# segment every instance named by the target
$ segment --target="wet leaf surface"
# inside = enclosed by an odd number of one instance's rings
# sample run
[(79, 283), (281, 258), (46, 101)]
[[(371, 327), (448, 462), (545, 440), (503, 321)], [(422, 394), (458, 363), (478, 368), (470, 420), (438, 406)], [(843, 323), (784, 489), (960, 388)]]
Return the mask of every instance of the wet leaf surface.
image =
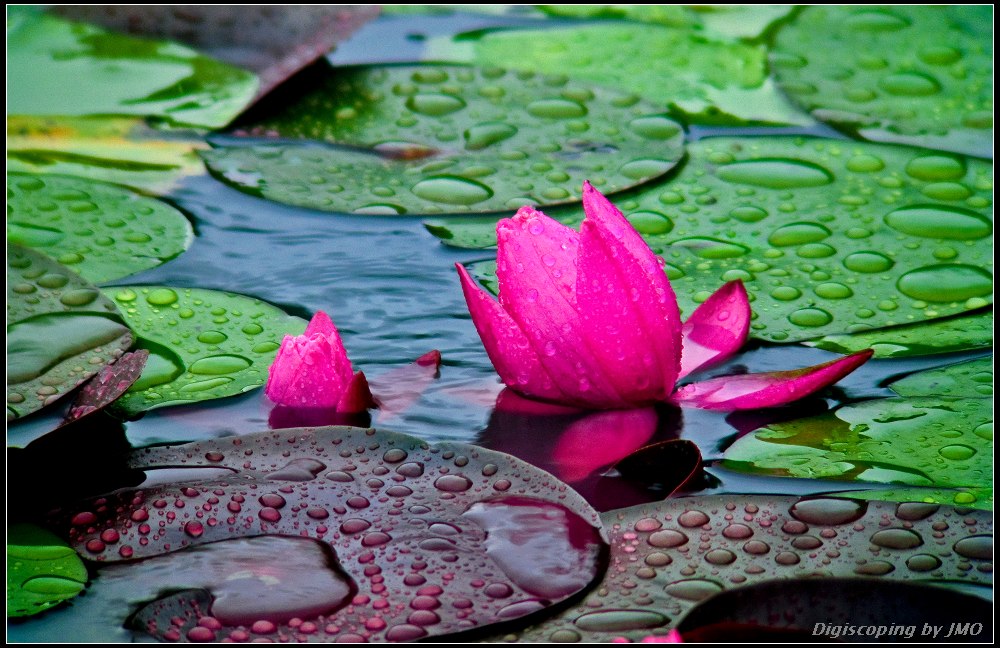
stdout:
[(192, 226), (182, 213), (164, 202), (141, 196), (118, 186), (78, 178), (9, 173), (7, 177), (8, 196), (7, 241), (37, 249), (65, 264), (89, 281), (103, 283), (160, 265), (182, 253), (193, 242)]
[(147, 126), (137, 118), (87, 117), (82, 118), (13, 116), (7, 120), (7, 167), (10, 171), (83, 177), (111, 182), (146, 191), (162, 192), (172, 187), (182, 178), (204, 172), (203, 165), (194, 150), (208, 146), (202, 140), (189, 136), (172, 135), (168, 138)]
[(788, 5), (709, 5), (692, 6), (670, 5), (539, 5), (540, 9), (547, 14), (560, 17), (610, 19), (619, 19), (663, 25), (673, 27), (700, 27), (709, 35), (745, 38), (760, 37), (769, 25), (788, 14), (793, 8)]
[(7, 618), (28, 616), (37, 614), (76, 596), (85, 589), (88, 579), (87, 569), (74, 550), (58, 537), (34, 524), (18, 523), (7, 528)]
[(54, 12), (66, 18), (100, 24), (111, 29), (139, 36), (168, 38), (182, 42), (222, 61), (255, 72), (261, 80), (256, 97), (263, 96), (285, 79), (331, 50), (359, 27), (379, 14), (379, 8), (373, 5), (291, 6), (231, 6), (209, 5), (163, 6), (97, 6), (78, 5), (55, 7)]
[[(808, 7), (777, 33), (771, 62), (783, 91), (816, 117), (868, 139), (904, 143), (992, 158), (992, 9), (987, 6), (864, 6)], [(832, 51), (843, 52), (845, 56), (828, 56)]]
[[(659, 108), (637, 97), (572, 82), (560, 77), (453, 66), (378, 66), (329, 69), (319, 65), (292, 81), (299, 89), (281, 93), (280, 100), (263, 102), (241, 120), (237, 134), (256, 137), (228, 138), (203, 156), (212, 174), (246, 192), (280, 202), (323, 210), (377, 214), (491, 212), (513, 209), (523, 204), (558, 204), (579, 200), (583, 180), (588, 178), (605, 193), (618, 191), (665, 174), (684, 153), (681, 126), (662, 115)], [(282, 138), (272, 144), (259, 137)]]
[(115, 401), (122, 395), (138, 380), (149, 357), (149, 352), (143, 349), (133, 352), (127, 352), (113, 364), (105, 367), (82, 387), (64, 421), (63, 426), (98, 412)]
[(973, 349), (986, 349), (993, 345), (993, 312), (988, 311), (905, 326), (901, 326), (848, 335), (830, 335), (807, 343), (811, 346), (830, 351), (847, 354), (870, 348), (874, 350), (876, 358), (900, 358), (945, 353)]
[(492, 637), (497, 640), (542, 641), (606, 641), (619, 636), (636, 641), (651, 635), (660, 635), (675, 627), (694, 606), (721, 592), (776, 579), (791, 590), (791, 580), (813, 577), (864, 577), (884, 581), (952, 581), (988, 587), (992, 582), (992, 536), (990, 514), (935, 505), (862, 502), (831, 498), (807, 498), (730, 495), (676, 499), (603, 513), (602, 518), (611, 540), (610, 564), (603, 581), (576, 605), (520, 633)]
[(128, 325), (135, 333), (138, 347), (150, 351), (149, 359), (141, 377), (116, 403), (116, 409), (132, 414), (167, 405), (196, 402), (240, 394), (263, 385), (270, 365), (284, 335), (302, 334), (306, 324), (300, 318), (288, 315), (276, 307), (251, 297), (213, 290), (139, 285), (104, 289), (105, 295), (114, 301)]
[(882, 490), (848, 491), (837, 492), (835, 496), (854, 499), (869, 500), (879, 500), (901, 502), (919, 502), (929, 504), (941, 504), (993, 511), (994, 488), (990, 487), (969, 487), (953, 489), (918, 488), (908, 488), (904, 487)]
[(844, 406), (835, 411), (814, 417), (774, 424), (743, 437), (726, 450), (723, 465), (729, 469), (760, 474), (943, 487), (976, 487), (990, 482), (993, 450), (992, 432), (993, 422), (991, 399), (983, 398), (920, 397), (873, 400)]
[(937, 369), (919, 372), (893, 382), (888, 386), (895, 392), (904, 397), (937, 395), (990, 398), (993, 394), (993, 357), (989, 356), (947, 366)]
[(7, 420), (25, 416), (53, 402), (120, 356), (132, 343), (132, 335), (119, 316), (113, 303), (102, 295), (98, 289), (65, 266), (28, 248), (8, 243), (7, 250)]
[(694, 24), (673, 27), (624, 23), (523, 30), (482, 31), (429, 42), (425, 56), (429, 60), (451, 60), (506, 67), (569, 77), (635, 93), (679, 113), (693, 124), (733, 125), (744, 123), (784, 124), (810, 124), (812, 119), (787, 101), (768, 77), (766, 51), (763, 45), (752, 45), (716, 35), (707, 36)]
[[(138, 490), (118, 491), (66, 514), (66, 522), (73, 545), (88, 559), (107, 562), (173, 554), (161, 560), (195, 574), (187, 587), (205, 589), (164, 595), (138, 614), (145, 630), (162, 639), (291, 638), (312, 641), (403, 641), (464, 630), (537, 612), (580, 591), (596, 576), (603, 547), (596, 513), (565, 484), (509, 456), (463, 444), (429, 445), (415, 438), (371, 429), (327, 427), (268, 432), (166, 448), (137, 450), (129, 464), (154, 478)], [(280, 545), (296, 542), (314, 544), (291, 562)], [(307, 597), (299, 586), (324, 589), (324, 597)], [(157, 480), (157, 468), (183, 468), (180, 473), (169, 471)], [(302, 573), (312, 574), (302, 586)]]
[(245, 108), (256, 92), (258, 81), (253, 74), (203, 56), (188, 48), (171, 42), (142, 39), (116, 34), (95, 26), (71, 22), (43, 14), (32, 15), (21, 13), (14, 15), (7, 28), (10, 93), (7, 107), (9, 114), (44, 116), (129, 115), (157, 117), (173, 124), (213, 128), (223, 127)]
[[(986, 306), (992, 294), (992, 258), (991, 165), (980, 161), (900, 147), (797, 137), (765, 137), (750, 139), (710, 138), (688, 145), (690, 158), (675, 178), (661, 186), (641, 190), (615, 201), (656, 253), (662, 255), (683, 313), (688, 313), (724, 282), (741, 278), (751, 298), (754, 315), (750, 336), (780, 342), (809, 339), (831, 333), (856, 332), (941, 317)], [(494, 225), (464, 220), (456, 231), (441, 221), (431, 221), (430, 230), (451, 246), (485, 242)], [(475, 274), (488, 285), (496, 275), (491, 265), (474, 266)], [(554, 215), (575, 227), (583, 218), (576, 210)], [(879, 340), (878, 333), (863, 346), (858, 351)], [(945, 344), (927, 338), (925, 345)], [(848, 352), (822, 343), (824, 349)], [(957, 350), (954, 343), (941, 350)]]
[[(982, 598), (943, 588), (907, 583), (850, 579), (811, 578), (791, 584), (778, 581), (750, 586), (719, 594), (698, 605), (684, 618), (679, 627), (686, 642), (713, 641), (744, 641), (752, 637), (759, 641), (782, 641), (781, 634), (771, 637), (754, 635), (761, 632), (802, 632), (801, 641), (891, 642), (906, 640), (951, 642), (992, 640), (992, 616), (990, 603)], [(968, 624), (973, 627), (967, 636), (954, 636), (955, 624), (963, 628)]]

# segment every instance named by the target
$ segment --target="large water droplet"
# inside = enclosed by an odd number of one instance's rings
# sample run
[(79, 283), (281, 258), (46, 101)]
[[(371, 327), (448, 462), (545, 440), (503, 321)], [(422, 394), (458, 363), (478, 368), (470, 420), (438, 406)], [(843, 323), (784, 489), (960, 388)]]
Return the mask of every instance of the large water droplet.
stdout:
[(850, 270), (863, 273), (874, 273), (883, 272), (893, 267), (895, 262), (885, 255), (877, 252), (869, 251), (863, 251), (851, 254), (846, 257), (843, 262), (845, 267)]
[(169, 288), (157, 288), (150, 291), (146, 297), (146, 301), (151, 305), (156, 306), (167, 306), (178, 301), (178, 296), (176, 292)]
[(789, 321), (797, 326), (808, 327), (817, 327), (824, 326), (832, 321), (833, 317), (830, 313), (822, 309), (816, 308), (802, 308), (791, 313), (788, 317)]
[(864, 10), (853, 14), (845, 19), (845, 25), (856, 31), (867, 32), (890, 32), (897, 31), (909, 26), (910, 22), (901, 16), (886, 10)]
[(232, 355), (218, 355), (202, 358), (192, 363), (188, 370), (195, 375), (222, 375), (234, 373), (241, 371), (251, 366), (252, 362), (249, 360), (240, 356)]
[(689, 601), (701, 601), (709, 597), (722, 591), (723, 587), (719, 584), (713, 581), (701, 579), (690, 579), (676, 582), (666, 586), (663, 591), (676, 598)]
[(907, 164), (905, 169), (907, 174), (914, 178), (930, 182), (951, 181), (959, 180), (965, 176), (967, 171), (964, 161), (958, 158), (941, 154), (932, 154), (914, 158)]
[(442, 175), (428, 178), (417, 183), (412, 189), (413, 193), (419, 197), (431, 201), (451, 205), (471, 205), (487, 199), (493, 195), (493, 191), (485, 185), (479, 182), (455, 176)]
[(824, 226), (816, 223), (799, 222), (785, 225), (774, 231), (768, 239), (770, 244), (780, 247), (810, 243), (821, 241), (831, 235), (831, 231)]
[(918, 268), (903, 275), (897, 282), (898, 289), (904, 294), (915, 299), (931, 302), (959, 302), (975, 297), (983, 297), (992, 293), (992, 275), (984, 269), (974, 266), (958, 264), (942, 264)]
[(681, 132), (679, 125), (666, 117), (658, 116), (648, 116), (637, 118), (631, 121), (629, 125), (634, 132), (647, 139), (662, 140), (670, 139), (680, 134)]
[(603, 611), (586, 613), (575, 620), (575, 625), (583, 630), (593, 632), (618, 632), (656, 628), (668, 623), (670, 618), (657, 612), (649, 610), (609, 610)]
[(911, 71), (892, 74), (882, 78), (878, 85), (885, 91), (898, 96), (924, 96), (936, 94), (941, 88), (940, 83), (931, 75), (924, 73)]
[(674, 241), (671, 245), (690, 249), (697, 257), (709, 259), (721, 259), (738, 258), (749, 252), (749, 248), (736, 243), (705, 237), (690, 237)]
[(517, 128), (510, 124), (503, 122), (487, 122), (478, 124), (465, 131), (464, 136), (466, 141), (465, 148), (468, 150), (481, 150), (491, 145), (505, 140), (517, 134)]
[(462, 109), (466, 106), (465, 101), (458, 97), (440, 93), (423, 93), (410, 96), (406, 101), (406, 106), (413, 111), (427, 116), (438, 117), (450, 114)]
[(545, 100), (537, 100), (528, 104), (526, 108), (531, 115), (542, 118), (561, 119), (576, 118), (585, 116), (588, 112), (586, 107), (578, 102), (566, 99), (547, 99)]
[(735, 162), (718, 168), (717, 175), (726, 182), (776, 189), (806, 188), (825, 185), (833, 182), (833, 175), (826, 169), (808, 161), (775, 158), (743, 161)]
[(885, 548), (892, 549), (910, 549), (921, 545), (924, 542), (919, 534), (909, 529), (900, 529), (882, 529), (873, 534), (871, 541), (874, 545)]
[(973, 240), (987, 237), (992, 231), (992, 225), (989, 219), (975, 212), (958, 208), (933, 205), (921, 205), (894, 210), (885, 216), (885, 223), (898, 231), (915, 236), (956, 240)]
[(983, 560), (992, 560), (993, 556), (993, 535), (975, 535), (963, 539), (957, 542), (954, 546), (955, 552), (964, 557), (972, 559)]
[(863, 517), (867, 509), (867, 503), (851, 500), (827, 498), (802, 499), (791, 507), (790, 512), (793, 517), (808, 524), (829, 525), (837, 525), (852, 522)]

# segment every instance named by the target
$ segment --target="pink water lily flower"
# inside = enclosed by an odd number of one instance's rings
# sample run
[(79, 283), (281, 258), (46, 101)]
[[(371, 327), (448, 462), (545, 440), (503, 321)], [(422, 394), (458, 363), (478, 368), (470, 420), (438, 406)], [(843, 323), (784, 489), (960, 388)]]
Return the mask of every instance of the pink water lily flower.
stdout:
[(493, 364), (505, 384), (527, 397), (590, 409), (624, 409), (668, 401), (680, 405), (719, 410), (754, 409), (781, 405), (802, 398), (839, 380), (865, 362), (873, 352), (867, 350), (823, 364), (797, 370), (722, 377), (675, 388), (678, 381), (694, 371), (722, 361), (737, 352), (747, 338), (751, 314), (747, 293), (740, 281), (726, 283), (682, 322), (675, 295), (659, 259), (618, 209), (588, 183), (584, 183), (583, 202), (586, 217), (579, 232), (527, 206), (497, 224), (499, 302), (477, 284), (461, 265), (457, 265), (470, 314)]
[(374, 406), (374, 401), (363, 371), (354, 372), (340, 336), (330, 317), (324, 311), (317, 311), (302, 335), (284, 337), (274, 362), (270, 367), (265, 392), (269, 399), (278, 405), (306, 409), (321, 409), (344, 413), (358, 413)]

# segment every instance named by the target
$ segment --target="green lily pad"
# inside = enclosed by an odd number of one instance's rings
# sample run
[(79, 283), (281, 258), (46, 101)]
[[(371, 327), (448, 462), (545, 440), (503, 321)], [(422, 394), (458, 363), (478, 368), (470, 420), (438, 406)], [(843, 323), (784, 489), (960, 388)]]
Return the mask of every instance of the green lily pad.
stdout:
[[(570, 82), (566, 78), (455, 66), (394, 66), (344, 68), (317, 73), (307, 92), (296, 99), (267, 100), (244, 119), (237, 134), (314, 140), (313, 144), (260, 145), (260, 140), (228, 139), (223, 146), (202, 154), (211, 172), (237, 188), (275, 201), (330, 211), (391, 214), (507, 211), (528, 203), (547, 205), (578, 201), (585, 178), (609, 194), (665, 174), (682, 157), (683, 133), (680, 126), (662, 115), (657, 107), (632, 96)], [(316, 141), (350, 148), (315, 145)]]
[(889, 384), (889, 388), (901, 396), (906, 397), (940, 395), (956, 397), (993, 397), (993, 357), (989, 356), (935, 369), (915, 373)]
[(194, 150), (208, 147), (203, 140), (172, 133), (169, 140), (137, 118), (91, 117), (65, 117), (51, 118), (24, 116), (12, 116), (7, 119), (7, 171), (77, 176), (106, 181), (156, 193), (165, 193), (184, 177), (204, 173), (204, 167)]
[[(749, 139), (709, 138), (689, 145), (689, 159), (679, 173), (667, 183), (612, 198), (658, 255), (662, 256), (683, 312), (689, 313), (724, 282), (741, 278), (753, 302), (752, 337), (780, 342), (809, 339), (829, 334), (877, 329), (951, 315), (985, 306), (992, 295), (992, 259), (991, 164), (981, 161), (895, 146), (793, 137), (766, 137)], [(494, 223), (465, 219), (454, 227), (443, 221), (431, 221), (429, 229), (450, 245), (495, 242)], [(580, 209), (552, 214), (574, 227), (583, 219)], [(490, 265), (475, 265), (476, 274), (487, 284), (492, 281)]]
[(196, 402), (240, 394), (265, 384), (269, 367), (284, 335), (300, 335), (305, 329), (304, 319), (288, 315), (276, 307), (248, 296), (212, 290), (153, 286), (129, 286), (104, 289), (104, 294), (113, 299), (125, 320), (136, 334), (136, 347), (148, 350), (150, 354), (141, 376), (113, 406), (129, 415), (163, 406)]
[[(674, 499), (611, 511), (601, 516), (612, 547), (604, 579), (577, 603), (523, 631), (491, 637), (491, 641), (570, 642), (606, 642), (622, 637), (635, 641), (664, 634), (677, 625), (693, 607), (716, 594), (768, 581), (785, 581), (790, 589), (794, 580), (816, 577), (861, 577), (884, 581), (950, 581), (987, 586), (992, 583), (992, 523), (990, 514), (961, 508), (880, 502), (863, 502), (834, 498), (804, 498), (758, 495), (728, 495)], [(969, 562), (984, 569), (969, 569)]]
[(622, 23), (544, 29), (488, 31), (465, 34), (455, 39), (439, 38), (428, 41), (425, 55), (428, 60), (454, 60), (562, 75), (635, 93), (681, 114), (691, 123), (729, 125), (746, 123), (803, 125), (815, 122), (789, 102), (769, 77), (765, 47), (722, 37), (709, 37), (694, 26), (668, 27), (657, 25)]
[(837, 492), (835, 496), (854, 499), (951, 505), (982, 510), (993, 510), (993, 487), (965, 487), (956, 489), (910, 488), (899, 488), (895, 489)]
[(7, 617), (22, 617), (37, 614), (76, 596), (86, 588), (88, 577), (86, 568), (76, 552), (57, 536), (33, 524), (17, 523), (7, 529)]
[(694, 6), (672, 5), (539, 5), (540, 10), (552, 16), (588, 19), (619, 19), (678, 27), (700, 26), (705, 32), (719, 36), (738, 38), (757, 38), (775, 21), (788, 15), (794, 8), (790, 5), (708, 5)]
[(100, 283), (119, 278), (159, 265), (182, 253), (194, 239), (191, 225), (182, 213), (162, 201), (141, 196), (117, 186), (79, 178), (12, 173), (7, 176), (8, 199), (7, 241), (42, 250), (90, 281)]
[(128, 115), (159, 117), (173, 124), (215, 128), (224, 126), (243, 110), (254, 96), (258, 85), (255, 75), (204, 56), (191, 49), (172, 42), (141, 39), (114, 33), (95, 26), (71, 22), (43, 14), (33, 15), (19, 14), (7, 23), (7, 44), (9, 93), (7, 108), (8, 114), (41, 116)]
[(118, 358), (132, 344), (132, 334), (119, 317), (115, 305), (103, 296), (97, 288), (65, 266), (39, 253), (8, 242), (7, 252), (7, 420), (27, 415), (53, 402)]
[(992, 158), (992, 7), (988, 6), (861, 6), (815, 6), (804, 9), (795, 20), (777, 33), (771, 63), (783, 91), (817, 118), (871, 140), (906, 143)]
[(993, 342), (993, 312), (985, 312), (920, 323), (908, 326), (895, 327), (850, 335), (831, 335), (807, 343), (825, 350), (848, 354), (869, 348), (874, 349), (876, 358), (894, 358), (927, 355), (991, 347)]
[(741, 438), (725, 451), (723, 466), (736, 471), (775, 476), (845, 480), (941, 487), (984, 487), (992, 482), (993, 431), (992, 400), (985, 398), (922, 397), (881, 399), (848, 405), (822, 415), (771, 425)]

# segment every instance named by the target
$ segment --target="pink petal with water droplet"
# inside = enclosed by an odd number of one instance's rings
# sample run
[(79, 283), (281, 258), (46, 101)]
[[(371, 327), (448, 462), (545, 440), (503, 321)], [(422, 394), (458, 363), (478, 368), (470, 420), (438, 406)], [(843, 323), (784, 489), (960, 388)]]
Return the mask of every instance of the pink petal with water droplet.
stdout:
[(715, 410), (725, 410), (756, 409), (783, 405), (812, 394), (836, 382), (866, 362), (873, 354), (873, 350), (866, 350), (822, 364), (795, 370), (720, 377), (684, 386), (674, 393), (672, 400), (679, 405)]
[(504, 383), (529, 396), (546, 399), (557, 400), (562, 396), (543, 366), (528, 339), (517, 324), (495, 300), (473, 280), (463, 266), (456, 264), (465, 297), (471, 316), (490, 359)]
[(657, 257), (618, 209), (589, 184), (584, 183), (584, 208), (587, 216), (582, 225), (576, 289), (578, 310), (585, 323), (590, 347), (623, 400), (638, 405), (665, 400), (673, 390), (679, 368), (680, 344), (680, 318), (675, 296)]
[(555, 463), (554, 472), (560, 479), (569, 483), (581, 481), (600, 468), (612, 465), (648, 442), (656, 431), (658, 419), (656, 412), (652, 407), (638, 409), (605, 411), (593, 413), (570, 424), (560, 436), (553, 453)]
[(577, 265), (580, 243), (580, 233), (529, 207), (522, 207), (513, 218), (500, 220), (497, 227), (498, 242), (497, 271), (500, 304), (525, 334), (543, 366), (561, 393), (561, 401), (570, 404), (580, 404), (594, 408), (626, 408), (631, 404), (617, 390), (603, 363), (598, 359), (589, 327), (576, 303)]
[(751, 310), (745, 288), (740, 280), (725, 283), (693, 312), (682, 327), (683, 347), (679, 377), (683, 377), (695, 371), (723, 361), (738, 351), (746, 341), (751, 318)]

